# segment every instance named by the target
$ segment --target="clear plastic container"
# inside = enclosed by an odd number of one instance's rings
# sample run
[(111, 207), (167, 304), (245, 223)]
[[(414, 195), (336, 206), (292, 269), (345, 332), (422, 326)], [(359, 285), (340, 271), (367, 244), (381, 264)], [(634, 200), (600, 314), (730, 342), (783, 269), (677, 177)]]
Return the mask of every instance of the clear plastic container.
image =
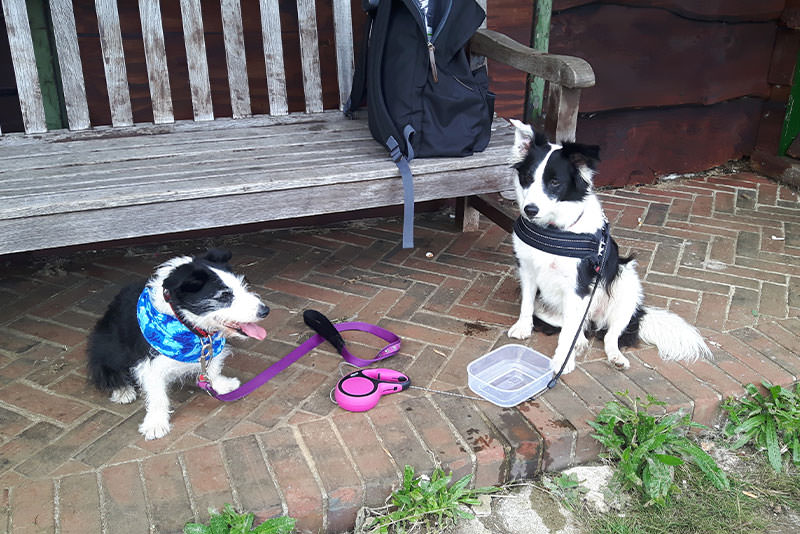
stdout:
[(544, 390), (553, 376), (550, 358), (528, 347), (516, 344), (508, 344), (492, 351), (470, 363), (468, 367), (468, 385), (473, 392), (501, 407), (512, 407)]

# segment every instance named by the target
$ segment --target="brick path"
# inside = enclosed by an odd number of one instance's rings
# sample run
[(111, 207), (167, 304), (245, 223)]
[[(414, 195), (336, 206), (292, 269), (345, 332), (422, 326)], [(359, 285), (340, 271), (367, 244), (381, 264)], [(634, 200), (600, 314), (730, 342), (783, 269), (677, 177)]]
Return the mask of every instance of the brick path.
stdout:
[[(381, 504), (406, 463), (423, 473), (440, 464), (458, 477), (471, 472), (481, 486), (593, 460), (599, 451), (586, 423), (616, 391), (655, 395), (673, 407), (688, 410), (702, 423), (714, 422), (721, 398), (741, 392), (741, 384), (764, 378), (786, 386), (800, 374), (800, 319), (800, 205), (793, 191), (750, 173), (606, 192), (602, 195), (614, 234), (623, 252), (636, 251), (649, 305), (667, 307), (699, 326), (711, 342), (716, 361), (685, 365), (661, 362), (652, 346), (632, 351), (632, 368), (624, 374), (609, 367), (596, 344), (564, 382), (539, 400), (511, 409), (420, 391), (389, 396), (367, 414), (347, 413), (333, 406), (327, 397), (337, 377), (338, 356), (325, 346), (314, 351), (247, 399), (224, 405), (188, 385), (174, 392), (173, 431), (161, 440), (145, 442), (136, 431), (143, 416), (141, 400), (131, 405), (116, 405), (86, 386), (84, 364), (87, 333), (121, 284), (148, 274), (157, 263), (179, 253), (195, 253), (212, 242), (172, 242), (156, 246), (74, 253), (44, 260), (0, 258), (0, 476), (0, 533), (8, 532), (179, 532), (187, 520), (206, 520), (208, 507), (230, 502), (263, 518), (289, 512), (304, 531), (340, 532), (351, 528), (358, 506)], [(399, 221), (391, 219), (368, 220), (315, 231), (275, 231), (212, 241), (232, 248), (235, 262), (274, 310), (264, 323), (270, 333), (264, 342), (236, 342), (237, 353), (227, 363), (228, 372), (247, 379), (309, 336), (299, 312), (312, 306), (336, 321), (351, 319), (380, 323), (404, 338), (403, 352), (385, 364), (407, 372), (417, 385), (466, 392), (466, 364), (492, 348), (510, 342), (504, 332), (515, 320), (519, 296), (509, 236), (484, 220), (479, 233), (455, 234), (447, 214), (418, 216), (418, 249), (399, 250)], [(370, 355), (370, 338), (347, 334), (355, 352)], [(528, 344), (551, 355), (556, 339), (537, 335)]]

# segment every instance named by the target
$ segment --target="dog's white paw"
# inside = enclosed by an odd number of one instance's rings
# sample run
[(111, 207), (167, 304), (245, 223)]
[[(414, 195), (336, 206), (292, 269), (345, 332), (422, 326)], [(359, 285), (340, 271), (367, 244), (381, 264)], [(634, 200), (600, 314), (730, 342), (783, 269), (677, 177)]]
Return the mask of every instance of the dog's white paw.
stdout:
[(235, 390), (240, 387), (240, 380), (234, 377), (227, 377), (220, 375), (213, 378), (212, 382), (212, 386), (215, 392), (219, 394), (225, 394)]
[(630, 363), (628, 359), (620, 353), (615, 353), (607, 354), (608, 361), (618, 369), (622, 370), (626, 370), (630, 368)]
[(516, 339), (523, 339), (528, 338), (531, 334), (533, 326), (532, 320), (519, 319), (508, 331), (508, 337)]
[(122, 404), (127, 404), (133, 402), (136, 398), (136, 389), (132, 386), (127, 386), (113, 390), (110, 397), (110, 401), (115, 403)]
[[(555, 355), (551, 362), (551, 368), (554, 373), (558, 373), (564, 361), (564, 357), (562, 356)], [(574, 355), (571, 355), (568, 361), (563, 370), (562, 375), (566, 375), (575, 370), (576, 366), (576, 359)]]
[(158, 439), (165, 436), (171, 429), (168, 416), (146, 414), (143, 422), (139, 427), (139, 432), (148, 440)]

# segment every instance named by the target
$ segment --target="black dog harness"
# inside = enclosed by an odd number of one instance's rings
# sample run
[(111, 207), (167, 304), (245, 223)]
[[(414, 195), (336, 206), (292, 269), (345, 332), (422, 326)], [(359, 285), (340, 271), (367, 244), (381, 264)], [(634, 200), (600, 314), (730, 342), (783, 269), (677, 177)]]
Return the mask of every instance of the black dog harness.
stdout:
[(537, 249), (550, 254), (580, 259), (589, 258), (596, 272), (600, 271), (604, 256), (611, 239), (608, 222), (604, 223), (603, 227), (593, 234), (587, 233), (576, 233), (560, 230), (554, 227), (537, 225), (521, 215), (514, 223), (513, 232), (525, 243)]

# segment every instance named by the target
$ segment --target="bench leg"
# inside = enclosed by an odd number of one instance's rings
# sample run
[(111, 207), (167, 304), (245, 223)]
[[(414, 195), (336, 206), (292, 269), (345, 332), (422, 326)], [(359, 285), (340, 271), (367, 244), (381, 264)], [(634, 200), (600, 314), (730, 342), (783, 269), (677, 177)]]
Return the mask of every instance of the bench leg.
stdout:
[(456, 225), (464, 232), (468, 232), (477, 231), (479, 228), (479, 220), (480, 212), (470, 204), (470, 197), (458, 197), (456, 200)]

